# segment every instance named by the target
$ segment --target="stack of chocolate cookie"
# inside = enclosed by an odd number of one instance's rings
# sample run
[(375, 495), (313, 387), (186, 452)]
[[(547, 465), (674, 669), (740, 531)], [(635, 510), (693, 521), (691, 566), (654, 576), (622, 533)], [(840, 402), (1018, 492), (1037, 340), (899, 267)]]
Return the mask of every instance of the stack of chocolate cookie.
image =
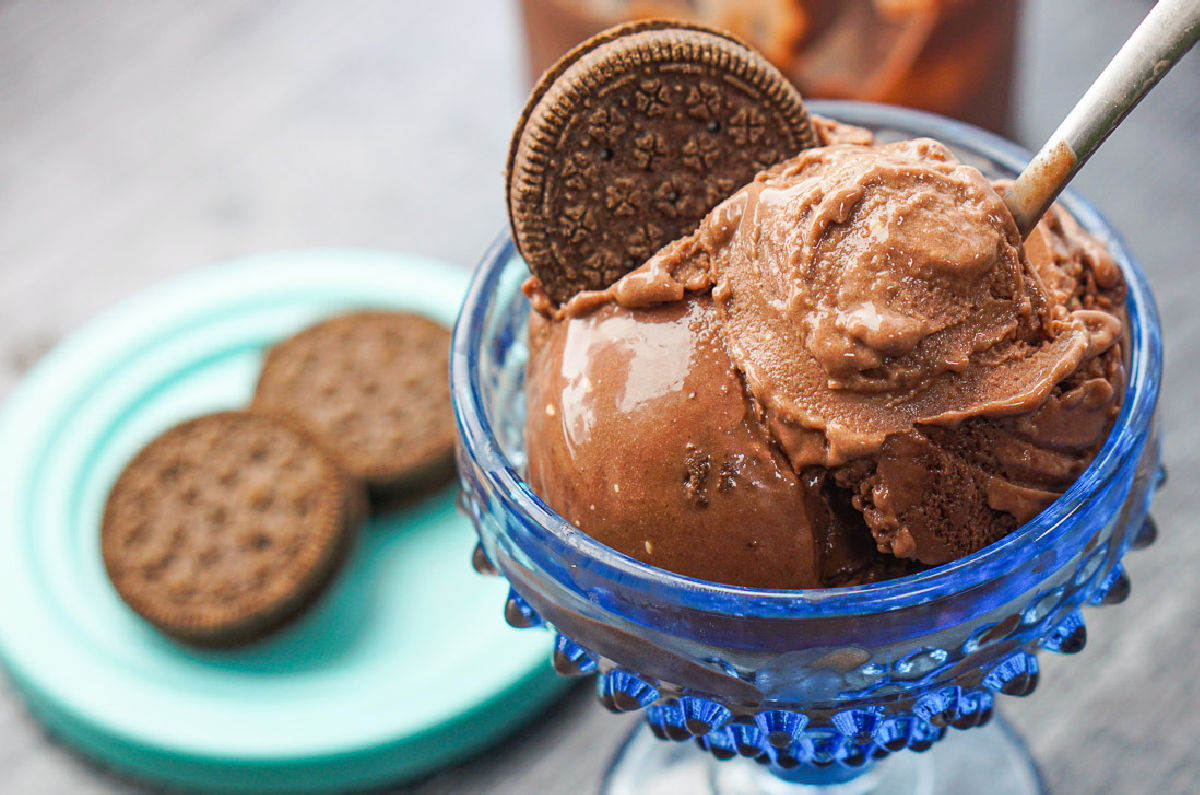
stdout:
[(254, 398), (247, 410), (204, 415), (175, 426), (154, 439), (133, 458), (110, 491), (102, 522), (102, 551), (107, 573), (123, 600), (144, 619), (176, 640), (204, 646), (230, 646), (255, 641), (295, 617), (325, 589), (366, 515), (368, 499), (385, 500), (441, 484), (452, 471), (453, 424), (448, 381), (449, 331), (422, 316), (399, 312), (368, 311), (327, 319), (272, 347), (266, 355)]

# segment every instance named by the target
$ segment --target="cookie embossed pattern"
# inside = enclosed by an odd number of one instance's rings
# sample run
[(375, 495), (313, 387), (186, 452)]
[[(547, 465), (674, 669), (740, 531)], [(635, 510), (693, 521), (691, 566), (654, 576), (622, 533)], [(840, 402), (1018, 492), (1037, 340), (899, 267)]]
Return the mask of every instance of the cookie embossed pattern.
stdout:
[(691, 231), (709, 210), (761, 170), (814, 143), (814, 129), (798, 92), (760, 55), (732, 37), (699, 27), (652, 21), (620, 26), (575, 48), (550, 70), (533, 90), (512, 141), (508, 162), (508, 204), (515, 243), (554, 301), (564, 301), (581, 286), (603, 288), (636, 267), (665, 244)]
[[(551, 511), (523, 481), (527, 305), (518, 288), (527, 270), (507, 237), (498, 242), (477, 270), (457, 327), (450, 361), (459, 434), (458, 462), (465, 506), (480, 536), (476, 567), (505, 575), (512, 587), (504, 615), (514, 626), (550, 626), (557, 632), (555, 666), (566, 675), (596, 673), (601, 702), (618, 713), (643, 709), (652, 735), (667, 740), (692, 740), (718, 760), (752, 759), (762, 764), (755, 775), (735, 761), (699, 775), (719, 791), (742, 791), (727, 783), (741, 775), (763, 790), (782, 780), (826, 784), (848, 781), (911, 790), (915, 775), (935, 792), (969, 770), (982, 781), (990, 753), (1029, 763), (1013, 736), (990, 727), (986, 748), (951, 754), (957, 740), (927, 756), (901, 755), (877, 767), (875, 762), (899, 750), (932, 750), (951, 732), (990, 724), (997, 695), (1025, 696), (1038, 686), (1038, 652), (1078, 653), (1087, 642), (1082, 607), (1122, 601), (1131, 591), (1120, 560), (1127, 550), (1148, 544), (1156, 533), (1147, 511), (1156, 486), (1162, 483), (1155, 415), (1161, 372), (1161, 340), (1154, 302), (1144, 275), (1111, 226), (1087, 203), (1068, 192), (1061, 201), (1085, 229), (1107, 243), (1127, 282), (1129, 383), (1114, 430), (1094, 461), (1063, 496), (1016, 532), (974, 554), (926, 571), (878, 583), (839, 588), (780, 591), (729, 586), (683, 577), (633, 560), (597, 543)], [(1029, 153), (975, 128), (923, 113), (854, 103), (814, 103), (814, 111), (872, 130), (880, 142), (929, 135), (993, 179), (1012, 178), (1028, 160)], [(669, 741), (649, 751), (636, 735), (608, 779), (610, 792), (640, 791), (632, 784), (660, 779), (668, 765), (704, 767), (700, 754), (681, 755)], [(1037, 775), (1030, 772), (1015, 791), (1037, 791)]]

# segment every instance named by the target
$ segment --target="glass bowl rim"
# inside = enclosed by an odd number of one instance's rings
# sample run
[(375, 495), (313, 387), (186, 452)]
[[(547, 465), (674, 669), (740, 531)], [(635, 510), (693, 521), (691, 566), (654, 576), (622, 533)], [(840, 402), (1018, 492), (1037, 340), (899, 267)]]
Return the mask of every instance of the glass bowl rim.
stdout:
[[(1085, 228), (1102, 237), (1126, 277), (1131, 346), (1128, 384), (1121, 411), (1101, 451), (1066, 492), (1030, 522), (972, 555), (914, 574), (864, 585), (797, 590), (755, 588), (694, 579), (635, 560), (588, 536), (549, 508), (520, 476), (498, 444), (480, 399), (478, 340), (482, 334), (486, 313), (504, 267), (517, 252), (506, 229), (485, 254), (474, 274), (453, 332), (450, 369), (454, 409), (463, 453), (479, 466), (489, 487), (509, 513), (521, 515), (539, 543), (537, 548), (521, 547), (527, 555), (586, 561), (591, 576), (619, 583), (625, 594), (702, 612), (769, 617), (801, 618), (807, 615), (851, 615), (903, 608), (959, 594), (986, 583), (998, 571), (1016, 571), (1060, 543), (1074, 526), (1070, 520), (1090, 498), (1101, 492), (1149, 434), (1161, 385), (1162, 345), (1156, 305), (1145, 273), (1117, 231), (1093, 205), (1069, 189), (1058, 199)], [(916, 131), (1018, 171), (1032, 158), (1028, 150), (980, 128), (928, 112), (868, 102), (827, 100), (808, 102), (812, 111), (846, 123)]]

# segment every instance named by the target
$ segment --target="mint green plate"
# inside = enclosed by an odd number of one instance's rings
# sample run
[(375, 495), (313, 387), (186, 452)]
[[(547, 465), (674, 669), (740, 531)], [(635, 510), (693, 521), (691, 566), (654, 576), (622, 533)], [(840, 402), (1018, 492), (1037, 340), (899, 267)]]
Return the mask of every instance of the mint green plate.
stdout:
[(155, 435), (184, 417), (244, 405), (250, 397), (264, 347), (323, 316), (353, 307), (405, 307), (453, 324), (469, 274), (453, 266), (396, 254), (333, 250), (289, 252), (258, 256), (192, 273), (143, 292), (100, 317), (52, 351), (17, 388), (0, 416), (0, 656), (35, 713), (72, 745), (117, 769), (175, 786), (228, 791), (327, 791), (382, 784), (426, 773), (494, 741), (563, 691), (549, 664), (551, 634), (512, 631), (502, 617), (506, 586), (500, 579), (477, 576), (469, 564), (474, 532), (455, 507), (452, 487), (366, 526), (344, 571), (313, 611), (261, 645), (226, 653), (190, 651), (159, 636), (124, 606), (104, 575), (99, 548), (99, 520), (108, 489), (130, 456)]

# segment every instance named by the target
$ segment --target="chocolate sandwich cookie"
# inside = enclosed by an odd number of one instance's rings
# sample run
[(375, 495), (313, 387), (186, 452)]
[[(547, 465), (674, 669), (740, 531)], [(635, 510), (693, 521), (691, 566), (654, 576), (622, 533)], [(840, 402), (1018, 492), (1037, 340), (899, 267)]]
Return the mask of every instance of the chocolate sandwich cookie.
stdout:
[(122, 598), (134, 611), (169, 636), (198, 645), (228, 646), (255, 640), (294, 617), (322, 591), (343, 556), (355, 525), (362, 519), (364, 502), (362, 486), (348, 477), (306, 433), (278, 418), (243, 411), (206, 415), (172, 427), (141, 450), (120, 475), (108, 497), (101, 530), (102, 551), (107, 573)]
[(257, 409), (290, 416), (315, 436), (348, 473), (367, 482), (376, 493), (403, 491), (442, 480), (452, 472), (454, 429), (448, 379), (449, 331), (423, 316), (404, 312), (362, 311), (327, 319), (272, 347), (266, 355), (253, 403)]
[(731, 34), (688, 23), (651, 21), (628, 24), (606, 31), (576, 47), (546, 73), (530, 97), (511, 141), (507, 174), (508, 206), (514, 242), (552, 300), (562, 302), (581, 289), (602, 289), (642, 263), (661, 246), (692, 231), (711, 208), (754, 177), (758, 171), (817, 143), (811, 121), (798, 91), (774, 66)]

